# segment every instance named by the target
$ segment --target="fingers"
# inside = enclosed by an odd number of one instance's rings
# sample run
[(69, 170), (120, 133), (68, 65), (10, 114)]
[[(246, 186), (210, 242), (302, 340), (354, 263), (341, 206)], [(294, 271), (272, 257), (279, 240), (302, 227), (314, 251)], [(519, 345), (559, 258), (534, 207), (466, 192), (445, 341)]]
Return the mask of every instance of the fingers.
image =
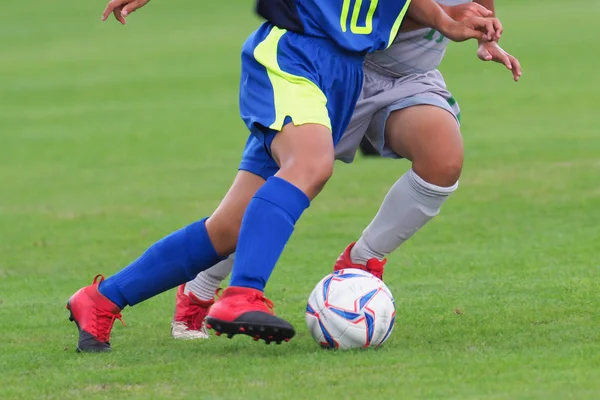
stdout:
[(146, 4), (149, 0), (133, 0), (123, 8), (123, 16), (125, 17), (129, 14), (135, 11)]
[(106, 21), (106, 20), (110, 15), (112, 13), (118, 8), (122, 8), (123, 5), (127, 3), (128, 0), (111, 0), (107, 5), (102, 15), (102, 21)]
[(483, 32), (483, 40), (488, 41), (497, 41), (500, 39), (503, 29), (502, 25), (498, 19), (494, 18), (474, 17), (470, 21), (471, 28), (476, 29)]
[(477, 3), (473, 2), (469, 3), (468, 4), (470, 9), (474, 16), (488, 17), (492, 17), (493, 16), (493, 12), (492, 11)]
[(495, 35), (493, 40), (498, 41), (500, 38), (503, 32), (503, 28), (502, 24), (500, 20), (496, 18), (491, 18), (494, 27)]
[(497, 51), (496, 60), (497, 62), (501, 63), (507, 67), (507, 69), (512, 70), (513, 68), (510, 58), (509, 54), (499, 49), (501, 51)]
[(512, 66), (512, 71), (515, 82), (518, 82), (519, 79), (522, 75), (522, 69), (519, 61), (517, 58), (507, 54), (507, 55)]
[(490, 53), (484, 45), (480, 45), (477, 51), (477, 55), (480, 60), (485, 61), (491, 61), (493, 58), (492, 54)]
[(122, 14), (122, 7), (119, 7), (114, 9), (113, 14), (116, 20), (117, 19), (121, 24), (125, 25), (126, 23), (126, 21), (123, 15)]
[(495, 36), (495, 32), (493, 22), (491, 19), (486, 19), (480, 18), (481, 22), (480, 30), (483, 32), (483, 40), (490, 41), (492, 41)]
[(135, 11), (141, 7), (148, 3), (149, 0), (111, 0), (108, 4), (104, 11), (102, 15), (102, 21), (106, 21), (112, 12), (116, 19), (122, 24), (126, 23), (125, 17), (127, 17), (130, 13)]
[(468, 29), (468, 31), (466, 35), (464, 40), (466, 40), (470, 38), (475, 39), (479, 41), (486, 41), (488, 40), (486, 34), (485, 34), (481, 31), (474, 29)]

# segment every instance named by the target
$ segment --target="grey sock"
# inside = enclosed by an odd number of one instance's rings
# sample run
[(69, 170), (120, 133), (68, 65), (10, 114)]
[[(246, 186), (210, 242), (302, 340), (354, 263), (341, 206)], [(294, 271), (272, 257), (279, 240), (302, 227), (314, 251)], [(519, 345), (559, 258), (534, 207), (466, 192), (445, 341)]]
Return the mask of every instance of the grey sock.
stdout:
[(234, 253), (231, 256), (208, 269), (199, 273), (195, 279), (187, 283), (183, 292), (187, 295), (190, 291), (201, 300), (210, 300), (214, 298), (216, 290), (232, 271), (234, 258)]
[(413, 235), (430, 220), (439, 213), (441, 206), (448, 197), (458, 186), (458, 182), (450, 187), (442, 187), (431, 184), (423, 180), (411, 169), (402, 176), (392, 187), (386, 196), (378, 212), (351, 251), (351, 258), (354, 263), (361, 264), (366, 264), (367, 260), (374, 258), (381, 260), (396, 249)]

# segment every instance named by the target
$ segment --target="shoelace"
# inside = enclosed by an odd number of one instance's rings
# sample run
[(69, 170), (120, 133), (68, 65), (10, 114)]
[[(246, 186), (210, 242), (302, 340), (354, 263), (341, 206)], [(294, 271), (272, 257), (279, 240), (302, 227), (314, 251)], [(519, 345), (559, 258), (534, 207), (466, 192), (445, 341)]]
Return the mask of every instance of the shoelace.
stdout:
[(374, 258), (367, 261), (366, 266), (367, 271), (380, 279), (382, 279), (384, 270), (384, 267), (387, 261), (388, 260), (384, 259), (380, 261)]
[[(100, 309), (97, 309), (98, 325), (97, 330), (98, 336), (98, 340), (105, 342), (109, 342), (110, 338), (110, 331), (114, 323), (115, 319), (118, 319), (125, 327), (126, 325), (122, 319), (122, 315), (120, 313), (114, 314), (108, 311)], [(105, 277), (101, 274), (97, 274), (93, 280), (93, 284), (99, 284), (104, 281)]]
[[(188, 329), (199, 330), (202, 328), (205, 314), (206, 314), (206, 308), (200, 306), (192, 302), (186, 309), (183, 315), (188, 321)], [(202, 318), (198, 318), (200, 314), (202, 314)]]
[(252, 302), (258, 301), (259, 302), (263, 302), (272, 312), (274, 309), (274, 303), (263, 295), (258, 293), (254, 293), (250, 295), (249, 296), (249, 301)]
[[(204, 323), (204, 319), (207, 313), (209, 308), (199, 305), (193, 301), (189, 299), (189, 303), (185, 310), (181, 315), (188, 320), (188, 329), (198, 330), (202, 329)], [(215, 291), (215, 296), (217, 299), (220, 297), (223, 290), (222, 288), (217, 288)], [(198, 316), (201, 315), (201, 318)]]
[(97, 337), (99, 341), (106, 342), (110, 342), (110, 331), (114, 322), (116, 318), (124, 325), (122, 326), (126, 326), (124, 322), (120, 313), (114, 314), (110, 312), (105, 310), (97, 309), (98, 323), (97, 332), (98, 336)]

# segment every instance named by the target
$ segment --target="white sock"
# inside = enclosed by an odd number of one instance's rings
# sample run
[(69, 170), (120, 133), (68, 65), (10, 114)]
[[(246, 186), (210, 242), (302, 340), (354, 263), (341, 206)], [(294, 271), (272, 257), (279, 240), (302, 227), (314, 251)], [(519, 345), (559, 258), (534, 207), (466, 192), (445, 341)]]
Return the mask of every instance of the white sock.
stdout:
[(211, 300), (215, 297), (215, 292), (222, 282), (232, 272), (234, 257), (234, 253), (231, 256), (208, 269), (199, 273), (195, 279), (186, 283), (184, 291), (185, 295), (191, 292), (201, 300)]
[(365, 264), (368, 260), (374, 258), (381, 260), (396, 249), (412, 236), (431, 219), (438, 214), (442, 205), (451, 193), (457, 189), (458, 182), (450, 187), (441, 187), (426, 182), (411, 169), (402, 176), (391, 188), (385, 198), (378, 212), (357, 242), (351, 252), (352, 263)]

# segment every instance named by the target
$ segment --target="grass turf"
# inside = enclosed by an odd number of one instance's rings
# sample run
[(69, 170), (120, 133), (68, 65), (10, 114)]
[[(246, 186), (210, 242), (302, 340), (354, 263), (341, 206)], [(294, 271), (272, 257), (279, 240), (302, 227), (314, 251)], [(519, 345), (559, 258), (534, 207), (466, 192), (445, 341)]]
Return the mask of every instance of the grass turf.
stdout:
[(98, 23), (103, 2), (6, 4), (7, 17), (0, 26), (0, 268), (0, 399), (254, 399), (357, 399), (366, 397), (417, 399), (596, 399), (600, 390), (599, 306), (600, 140), (598, 136), (598, 54), (590, 47), (600, 6), (595, 0), (528, 2), (510, 0), (498, 5), (506, 30), (502, 44), (521, 59), (526, 72), (521, 83), (515, 85), (501, 66), (478, 62), (472, 44), (452, 45), (442, 69), (461, 107), (467, 155), (461, 186), (438, 218), (389, 259), (386, 278), (398, 304), (398, 325), (386, 346), (378, 351), (324, 352), (312, 341), (304, 324), (304, 303), (314, 284), (330, 270), (333, 260), (369, 221), (392, 182), (409, 166), (406, 162), (359, 159), (353, 166), (338, 165), (332, 182), (304, 216), (267, 289), (280, 315), (290, 319), (300, 331), (293, 342), (279, 346), (258, 345), (246, 337), (177, 343), (168, 336), (175, 294), (171, 291), (124, 312), (127, 327), (115, 326), (112, 355), (76, 355), (76, 326), (67, 322), (66, 299), (99, 272), (112, 274), (163, 235), (211, 212), (233, 178), (246, 135), (236, 111), (240, 44), (257, 24), (248, 1), (206, 2), (175, 0), (157, 1), (130, 17), (128, 27)]

